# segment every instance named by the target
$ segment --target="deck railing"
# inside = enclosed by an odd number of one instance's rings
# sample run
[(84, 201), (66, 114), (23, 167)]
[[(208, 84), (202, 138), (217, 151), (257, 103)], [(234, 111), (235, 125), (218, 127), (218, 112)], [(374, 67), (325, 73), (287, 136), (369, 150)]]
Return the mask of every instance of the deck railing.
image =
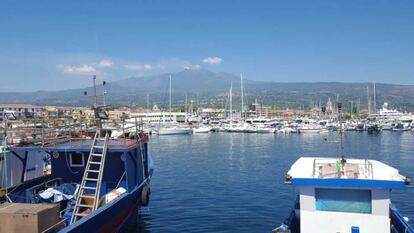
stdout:
[[(336, 164), (342, 162), (338, 159), (339, 160), (320, 158), (316, 158), (318, 159), (314, 159), (313, 164), (312, 176), (315, 177), (323, 178), (330, 177), (341, 177), (341, 171), (337, 169)], [(345, 168), (345, 173), (349, 172), (356, 173), (356, 177), (364, 176), (365, 179), (373, 179), (374, 177), (373, 169), (373, 165), (369, 160), (365, 160), (362, 162), (356, 162), (348, 163), (356, 166), (356, 170), (346, 170)], [(330, 164), (334, 166), (332, 170), (332, 171), (327, 172), (322, 170), (324, 166), (328, 165), (329, 164)]]
[[(50, 119), (38, 118), (40, 119), (21, 120), (13, 122), (8, 122), (8, 127), (0, 129), (0, 134), (3, 137), (7, 136), (8, 140), (7, 144), (13, 146), (35, 145), (38, 146), (52, 146), (60, 143), (83, 139), (92, 137), (97, 128), (92, 119), (88, 121), (73, 121), (73, 119)], [(134, 135), (137, 135), (143, 132), (143, 122), (142, 117), (134, 117), (132, 118), (122, 118), (118, 121), (114, 121), (106, 120), (102, 121), (103, 126), (101, 130), (109, 131), (122, 130), (122, 136), (120, 139), (126, 139)]]

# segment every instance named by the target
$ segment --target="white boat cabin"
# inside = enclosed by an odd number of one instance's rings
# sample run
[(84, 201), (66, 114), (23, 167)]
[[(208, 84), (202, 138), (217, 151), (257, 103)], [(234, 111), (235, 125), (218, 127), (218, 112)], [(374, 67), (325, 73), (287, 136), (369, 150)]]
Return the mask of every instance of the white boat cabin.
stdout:
[(296, 187), (299, 191), (300, 215), (300, 233), (307, 233), (390, 233), (390, 193), (391, 189), (405, 189), (409, 179), (399, 174), (398, 170), (385, 164), (375, 160), (350, 159), (344, 160), (336, 158), (326, 158), (302, 157), (296, 161), (288, 172), (286, 178), (286, 182)]

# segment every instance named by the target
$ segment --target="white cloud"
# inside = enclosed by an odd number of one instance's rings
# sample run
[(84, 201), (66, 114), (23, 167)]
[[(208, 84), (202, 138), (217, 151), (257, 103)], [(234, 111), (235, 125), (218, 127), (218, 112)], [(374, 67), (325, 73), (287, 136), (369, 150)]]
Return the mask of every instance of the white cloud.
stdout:
[(164, 65), (158, 64), (139, 63), (133, 63), (135, 64), (128, 64), (124, 66), (126, 68), (132, 70), (140, 71), (149, 70), (160, 69), (164, 69), (165, 67)]
[(222, 63), (223, 59), (219, 57), (206, 57), (206, 58), (202, 60), (202, 62), (208, 64), (212, 65), (216, 65)]
[(88, 75), (97, 74), (100, 72), (93, 67), (92, 66), (83, 64), (84, 65), (75, 66), (63, 65), (61, 64), (56, 67), (60, 69), (66, 74), (71, 74), (84, 75)]
[(109, 68), (113, 66), (113, 62), (111, 60), (107, 59), (104, 59), (100, 61), (97, 65), (99, 67), (105, 68)]
[(189, 65), (182, 67), (187, 70), (192, 70), (190, 69), (196, 70), (201, 68), (200, 65), (195, 64), (197, 65), (190, 64)]

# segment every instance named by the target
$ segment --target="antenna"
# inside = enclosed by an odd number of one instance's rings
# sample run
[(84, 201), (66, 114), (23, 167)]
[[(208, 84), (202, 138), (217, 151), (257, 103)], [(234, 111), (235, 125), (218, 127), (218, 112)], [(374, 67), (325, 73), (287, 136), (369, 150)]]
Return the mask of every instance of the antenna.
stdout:
[[(93, 96), (94, 102), (92, 106), (93, 111), (94, 109), (94, 114), (97, 128), (101, 130), (102, 128), (102, 120), (104, 120), (108, 119), (108, 116), (104, 109), (106, 107), (104, 106), (99, 106), (98, 104), (98, 100), (96, 82), (96, 75), (93, 75), (93, 86), (94, 94)], [(87, 91), (84, 91), (84, 95), (86, 96), (88, 95)], [(107, 82), (103, 82), (103, 87), (106, 83)], [(105, 94), (105, 91), (102, 93)]]
[(107, 93), (105, 90), (106, 81), (103, 81), (102, 85), (102, 89), (103, 101), (103, 106), (105, 109), (106, 105), (106, 97), (105, 97)]

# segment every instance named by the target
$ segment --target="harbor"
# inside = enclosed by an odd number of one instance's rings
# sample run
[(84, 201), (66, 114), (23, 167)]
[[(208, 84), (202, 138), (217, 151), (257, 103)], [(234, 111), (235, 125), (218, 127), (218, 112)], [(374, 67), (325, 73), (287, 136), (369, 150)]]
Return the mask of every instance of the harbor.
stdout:
[(0, 233), (352, 233), (414, 233), (414, 27), (414, 1), (348, 1), (330, 0), (308, 1), (218, 1), (142, 1), (81, 0), (46, 1), (6, 1), (1, 3), (0, 71)]
[[(173, 112), (171, 98), (171, 75), (168, 111), (154, 105), (151, 111), (124, 106), (115, 108), (106, 105), (105, 95), (97, 95), (96, 76), (93, 76), (93, 103), (91, 109), (79, 107), (35, 106), (28, 104), (0, 105), (2, 126), (1, 199), (3, 204), (0, 208), (6, 215), (15, 217), (28, 211), (47, 212), (54, 220), (47, 223), (39, 217), (39, 232), (82, 232), (86, 231), (109, 232), (156, 232), (173, 231), (177, 227), (190, 232), (241, 232), (312, 233), (324, 225), (323, 232), (340, 231), (387, 233), (413, 232), (410, 222), (414, 205), (407, 195), (413, 187), (410, 165), (413, 161), (411, 143), (414, 133), (413, 114), (387, 108), (389, 103), (384, 103), (381, 109), (369, 105), (368, 114), (362, 115), (364, 111), (346, 112), (341, 102), (333, 102), (329, 97), (325, 105), (307, 111), (289, 110), (295, 114), (288, 114), (283, 117), (271, 117), (272, 108), (264, 106), (255, 101), (251, 108), (244, 108), (243, 93), (240, 110), (234, 109), (232, 102), (232, 83), (229, 93), (230, 108), (211, 111), (185, 106), (185, 112)], [(2, 231), (31, 228), (28, 223), (4, 222)], [(207, 228), (192, 227), (197, 221), (213, 221)], [(296, 188), (289, 190), (283, 184), (291, 184)], [(226, 225), (236, 221), (244, 222), (239, 225)], [(376, 220), (376, 225), (365, 223)], [(394, 156), (402, 156), (405, 162)], [(155, 176), (155, 188), (151, 186)], [(345, 217), (348, 223), (341, 221)]]
[[(278, 135), (262, 134), (238, 134), (219, 133), (204, 135), (151, 136), (151, 146), (157, 171), (152, 182), (153, 195), (150, 206), (141, 209), (139, 219), (140, 227), (134, 232), (158, 232), (173, 231), (178, 228), (191, 232), (269, 232), (285, 220), (289, 215), (294, 204), (296, 191), (291, 186), (284, 184), (288, 168), (300, 157), (306, 155), (310, 156), (329, 157), (338, 151), (337, 142), (339, 138), (337, 133), (322, 134), (282, 134)], [(390, 132), (379, 134), (372, 134), (357, 132), (345, 132), (345, 154), (350, 158), (373, 159), (381, 161), (398, 169), (401, 174), (412, 176), (413, 148), (412, 139), (414, 134), (410, 133), (397, 134)], [(394, 190), (391, 195), (392, 202), (396, 205), (401, 213), (412, 221), (414, 214), (414, 203), (411, 197), (412, 191)]]

